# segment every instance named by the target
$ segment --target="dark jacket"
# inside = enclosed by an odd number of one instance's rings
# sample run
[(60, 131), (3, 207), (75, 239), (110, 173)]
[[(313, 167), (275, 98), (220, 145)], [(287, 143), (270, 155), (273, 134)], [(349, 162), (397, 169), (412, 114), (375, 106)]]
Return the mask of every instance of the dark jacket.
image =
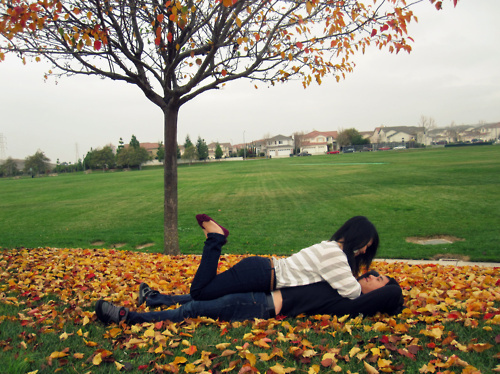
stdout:
[(346, 315), (354, 316), (361, 314), (368, 316), (374, 315), (378, 312), (385, 313), (392, 315), (399, 314), (402, 310), (404, 301), (401, 288), (397, 285), (387, 285), (381, 288), (362, 295), (355, 299), (349, 299), (341, 297), (336, 290), (332, 289), (328, 283), (324, 282), (319, 282), (313, 284), (280, 289), (283, 297), (283, 305), (280, 314), (291, 317), (294, 317), (300, 314), (312, 315), (321, 314), (325, 314), (341, 316)]

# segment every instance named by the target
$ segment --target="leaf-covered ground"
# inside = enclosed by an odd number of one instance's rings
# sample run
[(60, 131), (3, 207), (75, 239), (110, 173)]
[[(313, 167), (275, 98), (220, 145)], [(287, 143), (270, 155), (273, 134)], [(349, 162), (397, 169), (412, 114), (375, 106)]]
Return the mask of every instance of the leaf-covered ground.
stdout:
[[(167, 321), (136, 326), (116, 325), (104, 326), (97, 321), (93, 311), (95, 301), (104, 298), (135, 310), (146, 310), (144, 306), (136, 307), (138, 286), (142, 281), (165, 293), (188, 293), (189, 285), (199, 263), (199, 255), (172, 256), (113, 250), (38, 248), (40, 249), (0, 250), (0, 360), (11, 362), (6, 372), (47, 373), (51, 372), (104, 373), (116, 371), (143, 372), (281, 373), (298, 372), (311, 374), (332, 372), (351, 373), (482, 373), (500, 371), (500, 289), (499, 268), (450, 266), (376, 262), (372, 268), (396, 278), (403, 287), (406, 307), (400, 315), (394, 317), (352, 318), (319, 315), (310, 318), (257, 320), (240, 323), (229, 323), (200, 318), (174, 324)], [(243, 256), (227, 255), (221, 259), (220, 271), (240, 260)]]

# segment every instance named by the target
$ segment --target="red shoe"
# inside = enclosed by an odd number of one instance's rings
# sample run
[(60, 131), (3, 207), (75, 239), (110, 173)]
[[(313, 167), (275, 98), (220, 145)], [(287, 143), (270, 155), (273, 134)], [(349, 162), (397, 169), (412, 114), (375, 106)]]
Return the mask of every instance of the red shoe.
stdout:
[(203, 222), (213, 221), (215, 223), (221, 228), (226, 238), (229, 236), (229, 231), (225, 228), (217, 223), (217, 222), (207, 215), (205, 214), (199, 214), (195, 216), (201, 228), (205, 228), (203, 226)]

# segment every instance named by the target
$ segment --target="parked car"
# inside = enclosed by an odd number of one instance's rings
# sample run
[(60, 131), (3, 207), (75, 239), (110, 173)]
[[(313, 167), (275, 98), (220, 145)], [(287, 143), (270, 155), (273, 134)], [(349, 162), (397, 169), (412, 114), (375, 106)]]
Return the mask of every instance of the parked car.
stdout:
[(403, 150), (407, 148), (404, 146), (397, 146), (392, 149), (394, 150)]
[(369, 152), (373, 150), (372, 147), (364, 147), (360, 150), (363, 152)]
[(330, 151), (326, 153), (328, 154), (338, 154), (341, 152), (338, 150), (334, 150), (336, 151)]
[(345, 148), (343, 151), (343, 153), (351, 153), (355, 152), (355, 149), (353, 148)]
[(306, 151), (302, 152), (301, 152), (296, 155), (298, 156), (311, 156), (311, 154)]
[(382, 147), (380, 148), (377, 149), (383, 151), (390, 150), (392, 149), (390, 147)]

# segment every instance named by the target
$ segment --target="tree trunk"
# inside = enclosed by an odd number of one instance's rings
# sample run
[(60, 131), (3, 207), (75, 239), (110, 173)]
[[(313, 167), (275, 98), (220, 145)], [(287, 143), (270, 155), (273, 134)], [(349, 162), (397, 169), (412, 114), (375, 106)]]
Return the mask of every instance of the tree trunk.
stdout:
[(180, 255), (178, 235), (178, 192), (177, 188), (178, 184), (177, 175), (177, 125), (179, 106), (175, 103), (171, 103), (175, 100), (171, 100), (167, 107), (163, 109), (164, 117), (164, 142), (165, 148), (164, 171), (164, 254), (173, 255)]

